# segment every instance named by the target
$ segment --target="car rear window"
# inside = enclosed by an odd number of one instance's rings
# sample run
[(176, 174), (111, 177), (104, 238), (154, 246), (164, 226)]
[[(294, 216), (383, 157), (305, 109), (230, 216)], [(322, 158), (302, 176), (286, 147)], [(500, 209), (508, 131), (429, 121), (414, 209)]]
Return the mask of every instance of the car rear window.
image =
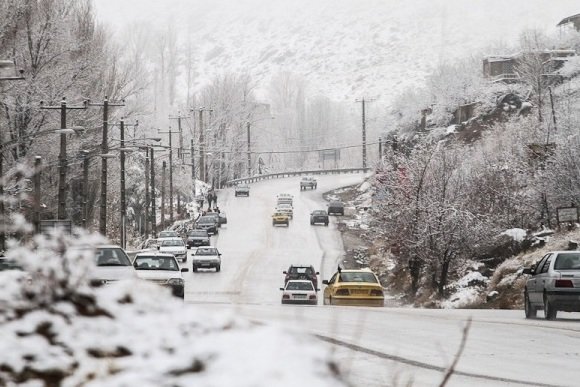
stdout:
[(373, 283), (377, 283), (377, 280), (374, 274), (369, 272), (341, 272), (339, 275), (339, 282), (358, 282)]
[(314, 290), (312, 283), (313, 282), (307, 281), (309, 282), (294, 282), (290, 281), (287, 285), (286, 290), (297, 290), (310, 291)]
[(556, 259), (554, 266), (554, 270), (580, 270), (580, 253), (566, 253), (564, 254), (559, 254)]
[(217, 255), (218, 253), (217, 249), (213, 248), (198, 248), (196, 252), (195, 251), (195, 255)]
[(172, 231), (164, 231), (160, 233), (159, 234), (159, 238), (176, 237), (178, 236), (176, 232)]
[(131, 262), (125, 253), (121, 248), (98, 248), (96, 254), (96, 266), (131, 266)]
[(198, 231), (194, 231), (190, 232), (189, 236), (194, 237), (206, 237), (208, 235), (207, 232), (208, 231), (202, 230)]
[(176, 239), (174, 240), (163, 240), (161, 246), (167, 247), (170, 246), (184, 246), (184, 242), (181, 240)]
[(314, 272), (312, 268), (308, 267), (293, 267), (290, 269), (290, 273), (299, 274), (313, 274)]

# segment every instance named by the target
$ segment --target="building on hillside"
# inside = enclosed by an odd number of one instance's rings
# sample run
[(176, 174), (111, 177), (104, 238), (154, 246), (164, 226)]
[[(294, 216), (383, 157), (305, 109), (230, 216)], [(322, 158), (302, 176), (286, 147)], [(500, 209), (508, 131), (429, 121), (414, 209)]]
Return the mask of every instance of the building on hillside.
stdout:
[(475, 113), (475, 108), (479, 102), (472, 102), (467, 104), (459, 105), (453, 113), (453, 119), (451, 124), (460, 125), (474, 117)]
[(563, 66), (564, 63), (571, 57), (576, 55), (576, 50), (560, 49), (558, 50), (547, 50), (539, 51), (521, 52), (511, 55), (499, 55), (489, 56), (483, 59), (483, 73), (484, 77), (492, 82), (497, 82), (512, 83), (519, 82), (520, 78), (520, 74), (518, 74), (518, 65), (531, 55), (538, 55), (544, 67), (544, 73), (548, 75), (552, 74)]
[(557, 25), (557, 27), (564, 28), (572, 28), (580, 32), (580, 14), (576, 14), (565, 18), (560, 21)]

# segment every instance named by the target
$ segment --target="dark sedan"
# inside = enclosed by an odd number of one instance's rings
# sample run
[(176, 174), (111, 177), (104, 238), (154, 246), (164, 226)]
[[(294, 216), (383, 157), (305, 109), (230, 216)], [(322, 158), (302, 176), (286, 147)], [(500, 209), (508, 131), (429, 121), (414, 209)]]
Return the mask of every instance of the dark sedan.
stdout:
[(330, 215), (334, 214), (339, 215), (344, 215), (344, 205), (342, 202), (338, 201), (332, 201), (328, 206), (328, 214)]
[(189, 232), (187, 239), (187, 248), (202, 246), (210, 246), (210, 238), (207, 230), (197, 229)]
[(328, 226), (329, 222), (329, 218), (327, 212), (324, 210), (314, 210), (310, 215), (310, 224), (313, 225), (317, 223), (322, 223), (326, 226)]
[(196, 225), (196, 229), (199, 229), (206, 230), (208, 234), (213, 235), (219, 234), (218, 233), (218, 229), (219, 225), (218, 222), (214, 216), (202, 216), (197, 220)]

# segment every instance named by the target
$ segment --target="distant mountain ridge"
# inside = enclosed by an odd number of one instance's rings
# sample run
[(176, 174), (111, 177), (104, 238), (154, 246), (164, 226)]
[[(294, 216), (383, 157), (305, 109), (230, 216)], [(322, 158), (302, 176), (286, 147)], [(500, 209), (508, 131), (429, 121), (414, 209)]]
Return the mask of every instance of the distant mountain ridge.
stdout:
[(197, 71), (201, 75), (200, 85), (213, 75), (228, 72), (248, 72), (258, 83), (258, 89), (263, 88), (273, 74), (284, 70), (303, 75), (309, 87), (309, 95), (324, 94), (336, 100), (350, 100), (362, 96), (379, 98), (387, 101), (403, 89), (421, 84), (429, 70), (439, 63), (471, 55), (500, 40), (509, 45), (515, 43), (519, 34), (526, 28), (540, 28), (551, 32), (562, 18), (580, 12), (578, 0), (515, 0), (511, 1), (485, 0), (411, 0), (407, 1), (389, 0), (219, 0), (215, 1), (191, 0), (96, 0), (95, 4), (101, 20), (119, 27), (133, 17), (152, 21), (161, 27), (169, 21), (184, 34), (191, 29), (197, 49)]

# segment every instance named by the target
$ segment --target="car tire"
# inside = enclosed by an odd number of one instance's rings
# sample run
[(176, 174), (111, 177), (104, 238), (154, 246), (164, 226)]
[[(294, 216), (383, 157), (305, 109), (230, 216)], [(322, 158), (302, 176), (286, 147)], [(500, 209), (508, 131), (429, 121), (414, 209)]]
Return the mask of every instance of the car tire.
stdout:
[(315, 223), (311, 221), (310, 224), (310, 225), (314, 225)]
[(551, 303), (546, 295), (544, 295), (544, 311), (546, 320), (552, 320), (556, 319), (557, 315), (557, 311)]
[(195, 265), (192, 265), (192, 270), (193, 272), (197, 272), (198, 269), (197, 268)]
[(221, 270), (221, 265), (217, 265), (219, 266), (216, 266), (216, 272), (220, 272)]
[(187, 257), (185, 257), (182, 262), (185, 263), (187, 263)]
[(527, 319), (536, 318), (537, 312), (537, 311), (536, 307), (531, 304), (527, 291), (525, 291), (524, 294), (524, 306), (525, 316)]
[(330, 224), (327, 222), (325, 222), (325, 226), (328, 226)]

